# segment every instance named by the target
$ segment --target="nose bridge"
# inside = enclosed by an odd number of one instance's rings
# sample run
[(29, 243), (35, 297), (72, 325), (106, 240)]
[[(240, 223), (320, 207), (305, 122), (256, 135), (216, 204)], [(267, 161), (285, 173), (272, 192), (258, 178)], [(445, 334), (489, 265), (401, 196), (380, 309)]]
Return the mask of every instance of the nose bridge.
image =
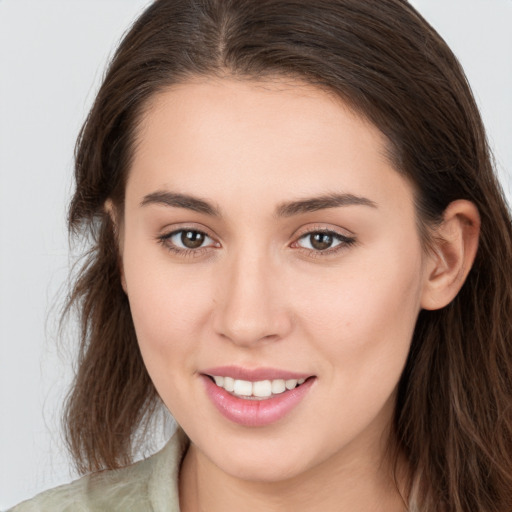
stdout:
[(279, 269), (266, 250), (254, 250), (254, 245), (245, 248), (241, 248), (224, 262), (224, 268), (222, 273), (219, 277), (219, 295), (216, 304), (214, 327), (219, 334), (240, 345), (248, 345), (263, 340), (277, 339), (284, 336), (291, 326), (283, 296), (277, 293), (280, 281)]

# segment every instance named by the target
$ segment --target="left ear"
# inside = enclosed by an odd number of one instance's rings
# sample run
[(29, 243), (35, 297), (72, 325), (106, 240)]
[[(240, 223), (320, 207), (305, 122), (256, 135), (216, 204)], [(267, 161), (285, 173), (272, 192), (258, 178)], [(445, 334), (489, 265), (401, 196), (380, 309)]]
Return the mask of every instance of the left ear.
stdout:
[(115, 237), (115, 243), (117, 244), (118, 258), (118, 264), (119, 268), (120, 278), (121, 285), (125, 293), (127, 293), (127, 287), (124, 270), (123, 259), (123, 244), (124, 242), (123, 237), (122, 226), (119, 219), (119, 215), (118, 211), (116, 207), (111, 199), (107, 199), (104, 204), (104, 209), (110, 218), (113, 226)]
[(427, 257), (426, 274), (421, 303), (422, 309), (433, 310), (439, 309), (450, 303), (455, 297), (461, 288), (472, 266), (477, 252), (480, 229), (480, 216), (477, 208), (472, 202), (465, 200), (456, 200), (448, 205), (443, 215), (443, 221), (435, 230), (432, 237), (433, 241)]

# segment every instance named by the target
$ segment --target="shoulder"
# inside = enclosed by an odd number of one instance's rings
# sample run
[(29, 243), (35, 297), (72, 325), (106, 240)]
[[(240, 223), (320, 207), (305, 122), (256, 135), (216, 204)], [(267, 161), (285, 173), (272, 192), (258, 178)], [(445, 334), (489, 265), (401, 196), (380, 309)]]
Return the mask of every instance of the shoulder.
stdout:
[(177, 431), (165, 447), (153, 456), (121, 469), (100, 472), (83, 477), (73, 482), (44, 492), (32, 499), (15, 506), (10, 512), (66, 512), (121, 511), (134, 510), (138, 512), (151, 511), (172, 511), (179, 512), (177, 483), (181, 459), (188, 444), (186, 437), (182, 431)]

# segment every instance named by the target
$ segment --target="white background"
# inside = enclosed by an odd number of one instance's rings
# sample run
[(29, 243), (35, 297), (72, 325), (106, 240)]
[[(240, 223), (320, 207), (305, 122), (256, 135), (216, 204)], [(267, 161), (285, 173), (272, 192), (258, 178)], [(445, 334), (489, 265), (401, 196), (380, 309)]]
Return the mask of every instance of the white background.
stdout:
[[(68, 353), (57, 348), (59, 306), (65, 293), (68, 268), (68, 245), (65, 224), (66, 206), (71, 190), (72, 157), (74, 141), (99, 84), (106, 61), (124, 31), (150, 0), (0, 0), (0, 510), (71, 478), (59, 431), (59, 410), (71, 373)], [(509, 201), (512, 196), (512, 10), (512, 0), (414, 0), (414, 4), (450, 44), (465, 68), (481, 109)]]

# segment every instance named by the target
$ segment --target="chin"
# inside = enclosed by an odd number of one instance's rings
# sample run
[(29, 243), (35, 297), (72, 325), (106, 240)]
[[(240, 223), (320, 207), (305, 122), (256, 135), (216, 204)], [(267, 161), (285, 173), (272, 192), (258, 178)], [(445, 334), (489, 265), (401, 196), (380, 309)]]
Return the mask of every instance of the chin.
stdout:
[(235, 478), (250, 482), (261, 483), (269, 483), (267, 484), (282, 482), (295, 478), (306, 469), (303, 467), (299, 467), (287, 458), (284, 465), (279, 464), (275, 457), (266, 460), (250, 461), (252, 460), (233, 461), (223, 460), (220, 469)]
[(308, 454), (303, 445), (296, 439), (293, 443), (278, 437), (271, 440), (267, 437), (262, 444), (253, 438), (253, 442), (230, 442), (228, 446), (217, 445), (216, 453), (207, 453), (207, 455), (219, 469), (235, 478), (251, 482), (270, 483), (281, 482), (292, 479), (307, 471), (314, 463), (308, 464)]

